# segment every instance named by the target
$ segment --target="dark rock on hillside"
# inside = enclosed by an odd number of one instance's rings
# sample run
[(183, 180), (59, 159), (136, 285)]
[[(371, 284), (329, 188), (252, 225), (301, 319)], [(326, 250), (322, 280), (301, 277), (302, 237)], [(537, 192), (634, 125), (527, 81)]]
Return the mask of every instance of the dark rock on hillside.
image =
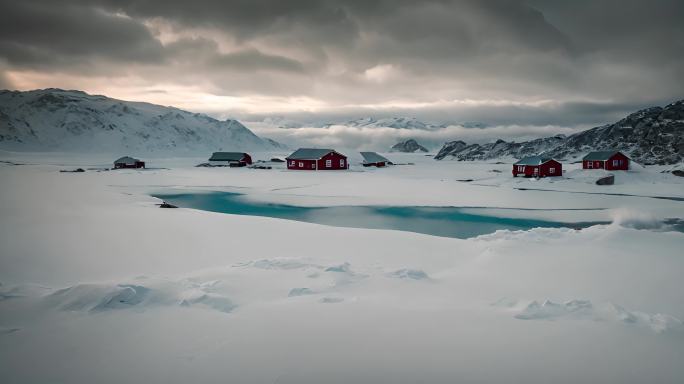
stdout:
[(493, 143), (465, 145), (462, 141), (446, 143), (435, 158), (439, 160), (444, 158), (458, 160), (487, 160), (510, 156), (515, 158), (543, 154), (562, 160), (575, 160), (590, 151), (613, 149), (622, 151), (635, 161), (642, 164), (675, 164), (684, 161), (684, 99), (663, 107), (652, 107), (634, 113), (615, 123), (594, 128), (565, 137), (561, 135), (517, 143), (500, 140)]
[(391, 152), (400, 152), (413, 153), (418, 151), (421, 152), (429, 152), (426, 148), (419, 144), (414, 139), (410, 139), (404, 142), (400, 142), (391, 147)]
[(446, 143), (435, 158), (439, 160), (447, 158), (464, 161), (481, 160), (486, 160), (509, 156), (519, 158), (536, 155), (556, 146), (566, 138), (562, 135), (544, 138), (521, 143), (509, 142), (500, 139), (492, 143), (467, 145), (464, 141), (457, 141)]
[(615, 176), (613, 175), (608, 175), (610, 176), (603, 177), (598, 179), (596, 182), (597, 185), (613, 185), (615, 180)]
[(458, 140), (459, 141), (454, 141), (446, 143), (440, 150), (434, 159), (440, 160), (449, 155), (455, 156), (454, 154), (458, 153), (468, 146), (465, 142)]

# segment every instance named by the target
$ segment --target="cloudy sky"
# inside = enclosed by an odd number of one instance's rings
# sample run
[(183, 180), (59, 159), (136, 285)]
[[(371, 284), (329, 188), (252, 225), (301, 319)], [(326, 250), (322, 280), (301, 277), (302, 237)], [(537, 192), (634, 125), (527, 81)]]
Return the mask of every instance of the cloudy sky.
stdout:
[(323, 0), (21, 0), (0, 0), (0, 88), (29, 89), (52, 87), (78, 89), (124, 99), (147, 101), (225, 117), (231, 116), (252, 121), (267, 116), (281, 116), (308, 121), (355, 118), (363, 116), (410, 116), (437, 121), (482, 121), (496, 126), (511, 125), (573, 127), (610, 122), (626, 113), (645, 106), (662, 105), (684, 96), (684, 1), (678, 0), (511, 0), (345, 1)]

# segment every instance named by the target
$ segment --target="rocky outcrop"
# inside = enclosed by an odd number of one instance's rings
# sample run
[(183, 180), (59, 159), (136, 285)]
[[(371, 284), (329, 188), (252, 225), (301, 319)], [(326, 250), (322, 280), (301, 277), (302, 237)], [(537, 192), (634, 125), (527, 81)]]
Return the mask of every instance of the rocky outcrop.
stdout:
[(594, 128), (565, 137), (561, 135), (517, 143), (498, 140), (492, 143), (467, 145), (461, 141), (448, 142), (441, 149), (435, 159), (474, 160), (487, 160), (505, 157), (522, 158), (527, 156), (543, 154), (560, 160), (573, 161), (591, 151), (611, 149), (619, 150), (638, 163), (647, 165), (654, 164), (675, 164), (684, 161), (684, 99), (663, 107), (652, 107), (633, 113), (616, 123)]
[(615, 180), (615, 176), (613, 175), (609, 175), (604, 177), (599, 178), (596, 182), (597, 185), (613, 185)]
[(417, 143), (417, 141), (413, 139), (410, 139), (403, 142), (400, 142), (391, 147), (391, 152), (404, 152), (408, 153), (421, 152), (429, 152), (426, 148), (421, 145)]

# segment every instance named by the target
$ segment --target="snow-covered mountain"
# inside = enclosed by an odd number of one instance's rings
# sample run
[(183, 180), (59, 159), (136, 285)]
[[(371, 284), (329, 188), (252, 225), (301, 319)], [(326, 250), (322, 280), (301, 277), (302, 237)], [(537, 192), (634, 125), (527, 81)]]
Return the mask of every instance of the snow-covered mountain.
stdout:
[(429, 152), (426, 148), (421, 145), (417, 143), (417, 141), (413, 139), (411, 139), (398, 143), (391, 147), (390, 152), (404, 152), (408, 153), (421, 152)]
[(506, 157), (520, 158), (543, 153), (561, 160), (575, 160), (590, 151), (606, 149), (616, 149), (624, 152), (639, 164), (675, 164), (684, 161), (684, 99), (662, 107), (652, 107), (634, 113), (615, 123), (597, 127), (565, 137), (561, 135), (517, 143), (500, 140), (482, 145), (476, 144), (468, 145), (462, 141), (447, 142), (435, 157), (438, 160), (444, 159), (467, 160), (487, 160)]
[(370, 117), (363, 118), (352, 120), (335, 125), (342, 125), (354, 127), (385, 127), (401, 129), (428, 129), (437, 128), (438, 126), (415, 119), (417, 118), (398, 117), (394, 117), (377, 119)]
[(91, 152), (100, 151), (125, 153), (160, 152), (174, 154), (196, 154), (222, 150), (268, 150), (279, 149), (277, 142), (260, 138), (236, 120), (221, 121), (203, 114), (193, 113), (174, 108), (145, 103), (122, 101), (98, 95), (92, 95), (79, 91), (55, 89), (45, 89), (24, 92), (16, 91), (0, 91), (0, 148), (8, 150), (31, 151), (68, 151)]
[(339, 125), (353, 127), (381, 127), (401, 129), (410, 129), (429, 130), (443, 128), (450, 126), (462, 126), (468, 128), (483, 128), (487, 126), (485, 123), (477, 122), (466, 122), (462, 123), (444, 122), (437, 123), (422, 121), (412, 117), (395, 117), (381, 118), (377, 119), (372, 117), (361, 118), (342, 122), (324, 124), (326, 126)]

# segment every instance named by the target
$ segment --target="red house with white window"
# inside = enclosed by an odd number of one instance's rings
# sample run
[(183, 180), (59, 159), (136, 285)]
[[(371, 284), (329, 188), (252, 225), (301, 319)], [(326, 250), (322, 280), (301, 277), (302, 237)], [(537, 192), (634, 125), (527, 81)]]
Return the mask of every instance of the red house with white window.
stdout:
[(339, 153), (332, 149), (306, 148), (301, 148), (296, 151), (286, 158), (287, 164), (287, 168), (293, 170), (337, 170), (348, 169), (348, 164), (347, 157)]
[(513, 168), (512, 173), (514, 177), (521, 175), (525, 177), (537, 177), (558, 176), (562, 176), (562, 164), (554, 159), (548, 157), (534, 156), (524, 158), (513, 164)]
[(591, 152), (585, 156), (582, 161), (583, 165), (583, 169), (594, 169), (617, 170), (628, 170), (630, 159), (620, 151), (594, 151), (596, 152)]

